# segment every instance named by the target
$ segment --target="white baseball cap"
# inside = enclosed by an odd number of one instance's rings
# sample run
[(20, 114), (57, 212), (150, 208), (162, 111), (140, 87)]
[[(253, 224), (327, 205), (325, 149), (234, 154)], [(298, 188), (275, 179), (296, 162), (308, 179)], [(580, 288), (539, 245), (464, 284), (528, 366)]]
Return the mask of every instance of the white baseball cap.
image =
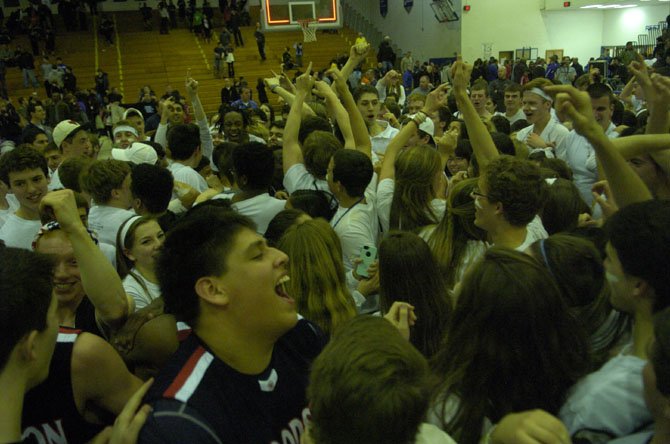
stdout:
[(82, 126), (77, 122), (72, 120), (65, 120), (58, 123), (54, 129), (52, 134), (53, 140), (57, 147), (61, 148), (60, 147), (64, 139), (65, 139), (71, 135)]
[(142, 163), (147, 164), (155, 165), (158, 159), (158, 156), (154, 148), (147, 144), (139, 142), (134, 142), (129, 148), (125, 149), (114, 148), (111, 152), (111, 155), (113, 159), (129, 162), (137, 165)]

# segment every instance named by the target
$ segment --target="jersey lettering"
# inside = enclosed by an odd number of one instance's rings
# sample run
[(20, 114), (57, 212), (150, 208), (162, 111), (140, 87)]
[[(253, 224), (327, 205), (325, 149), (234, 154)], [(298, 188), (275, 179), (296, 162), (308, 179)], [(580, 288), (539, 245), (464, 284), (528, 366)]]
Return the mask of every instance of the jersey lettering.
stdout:
[(23, 431), (22, 440), (25, 440), (32, 436), (37, 440), (38, 444), (68, 444), (68, 441), (62, 426), (62, 420), (55, 420), (54, 426), (55, 424), (56, 429), (49, 423), (43, 423), (40, 428), (33, 426), (27, 428)]
[[(305, 430), (305, 425), (308, 424), (311, 414), (311, 410), (307, 407), (301, 412), (302, 420), (299, 418), (295, 418), (289, 421), (288, 428), (282, 429), (281, 436), (282, 444), (300, 444), (300, 438)], [(279, 444), (279, 441), (272, 441), (272, 444)]]

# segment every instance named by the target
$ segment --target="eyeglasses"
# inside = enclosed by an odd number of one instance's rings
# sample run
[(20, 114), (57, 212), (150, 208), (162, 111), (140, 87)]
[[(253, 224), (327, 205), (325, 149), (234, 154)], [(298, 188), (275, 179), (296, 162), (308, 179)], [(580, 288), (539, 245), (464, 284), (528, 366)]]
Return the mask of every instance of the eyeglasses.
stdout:
[(473, 199), (478, 197), (483, 198), (488, 198), (488, 196), (484, 194), (481, 193), (478, 187), (474, 187), (470, 194)]

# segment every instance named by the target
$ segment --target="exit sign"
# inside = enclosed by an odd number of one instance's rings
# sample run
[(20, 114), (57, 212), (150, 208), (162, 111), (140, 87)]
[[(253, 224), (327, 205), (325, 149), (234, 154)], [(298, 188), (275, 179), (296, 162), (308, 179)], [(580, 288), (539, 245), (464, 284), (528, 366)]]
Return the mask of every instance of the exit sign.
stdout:
[(564, 8), (565, 6), (566, 8), (571, 6), (571, 2), (569, 1), (564, 1), (563, 4)]

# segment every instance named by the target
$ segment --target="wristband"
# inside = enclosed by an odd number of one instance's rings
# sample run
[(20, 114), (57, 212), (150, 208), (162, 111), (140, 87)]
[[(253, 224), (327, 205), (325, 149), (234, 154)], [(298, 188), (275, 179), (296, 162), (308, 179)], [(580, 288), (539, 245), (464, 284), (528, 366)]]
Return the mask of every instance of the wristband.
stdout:
[(276, 90), (279, 86), (280, 85), (278, 85), (274, 85), (270, 87), (270, 90), (272, 93), (277, 93), (275, 92)]

